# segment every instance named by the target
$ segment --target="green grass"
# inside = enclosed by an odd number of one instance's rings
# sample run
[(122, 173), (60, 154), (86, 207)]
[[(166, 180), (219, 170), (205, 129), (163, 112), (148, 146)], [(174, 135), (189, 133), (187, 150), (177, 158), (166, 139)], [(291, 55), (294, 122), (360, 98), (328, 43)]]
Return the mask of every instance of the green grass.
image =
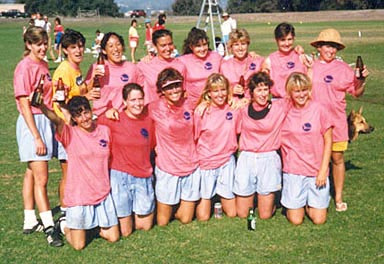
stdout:
[[(348, 169), (345, 190), (345, 198), (350, 208), (346, 213), (336, 213), (331, 203), (327, 224), (315, 227), (307, 218), (302, 226), (296, 227), (289, 225), (279, 209), (272, 219), (265, 221), (257, 221), (257, 232), (248, 232), (245, 220), (224, 218), (220, 220), (213, 219), (205, 223), (195, 222), (184, 226), (175, 221), (165, 228), (156, 226), (149, 232), (139, 231), (113, 245), (99, 239), (94, 240), (83, 252), (76, 252), (68, 245), (59, 249), (49, 247), (42, 234), (23, 235), (21, 231), (23, 218), (21, 192), (22, 182), (25, 165), (19, 162), (15, 135), (15, 126), (17, 115), (13, 94), (13, 71), (23, 52), (23, 45), (21, 36), (23, 21), (0, 20), (0, 34), (2, 38), (0, 45), (0, 112), (0, 263), (154, 263), (354, 263), (384, 263), (384, 175), (383, 129), (384, 93), (384, 65), (382, 59), (384, 52), (384, 21), (368, 21), (328, 22), (295, 24), (297, 35), (297, 44), (302, 45), (308, 53), (313, 50), (308, 43), (315, 38), (320, 30), (329, 27), (333, 27), (341, 31), (343, 40), (347, 47), (340, 55), (349, 63), (354, 62), (357, 55), (361, 54), (371, 73), (364, 96), (358, 99), (348, 98), (348, 110), (364, 106), (364, 114), (370, 123), (375, 126), (375, 132), (369, 135), (361, 135), (357, 141), (351, 144), (345, 156)], [(99, 28), (103, 31), (115, 31), (127, 38), (129, 20), (107, 20), (107, 22), (95, 21), (64, 21), (64, 26), (80, 30), (88, 38), (87, 46), (90, 47), (96, 29)], [(273, 39), (273, 31), (275, 24), (241, 22), (240, 26), (248, 29), (252, 40), (251, 49), (264, 56), (276, 49)], [(50, 164), (49, 194), (52, 207), (56, 206), (58, 202), (56, 190), (60, 172), (57, 160), (52, 160)], [(181, 23), (174, 24), (168, 23), (167, 27), (173, 30), (175, 42), (180, 52), (182, 46), (182, 41), (193, 24)], [(91, 62), (96, 60), (88, 53), (81, 69), (85, 74)], [(359, 29), (363, 32), (363, 38), (359, 39), (356, 34)], [(144, 53), (144, 46), (137, 51), (140, 58)], [(140, 36), (144, 36), (143, 25), (139, 30)], [(52, 72), (58, 65), (50, 63)]]

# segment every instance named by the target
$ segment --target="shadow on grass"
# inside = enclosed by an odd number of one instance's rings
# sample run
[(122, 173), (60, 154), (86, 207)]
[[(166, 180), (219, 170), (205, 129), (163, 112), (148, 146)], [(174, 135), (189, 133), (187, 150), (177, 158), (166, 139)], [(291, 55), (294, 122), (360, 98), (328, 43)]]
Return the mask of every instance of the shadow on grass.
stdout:
[(346, 171), (351, 170), (361, 170), (362, 168), (355, 165), (349, 160), (345, 162), (345, 165)]

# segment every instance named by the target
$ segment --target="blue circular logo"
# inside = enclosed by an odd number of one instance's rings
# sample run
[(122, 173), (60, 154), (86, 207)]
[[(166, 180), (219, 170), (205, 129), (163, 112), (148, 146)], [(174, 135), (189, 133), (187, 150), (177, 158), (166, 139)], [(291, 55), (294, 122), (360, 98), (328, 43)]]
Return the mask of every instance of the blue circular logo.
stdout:
[(206, 62), (204, 66), (205, 69), (207, 70), (211, 70), (213, 66), (212, 67), (212, 63), (208, 62)]
[(83, 79), (81, 74), (80, 76), (76, 77), (76, 79), (75, 82), (76, 80), (76, 85), (79, 86), (83, 83)]
[(148, 138), (149, 137), (149, 133), (147, 129), (143, 128), (140, 130), (140, 134), (145, 138)]
[(226, 115), (226, 119), (228, 120), (232, 120), (233, 118), (233, 114), (231, 112), (227, 112)]
[(295, 63), (290, 61), (288, 62), (287, 63), (287, 68), (289, 69), (293, 69), (295, 67)]
[(123, 81), (124, 82), (128, 82), (129, 78), (130, 77), (126, 74), (122, 74), (120, 78), (122, 82)]
[(49, 82), (51, 82), (52, 81), (51, 77), (49, 73), (46, 73), (46, 77)]
[(254, 70), (256, 69), (256, 64), (255, 63), (251, 63), (249, 66), (249, 70), (253, 71)]
[(107, 145), (107, 140), (103, 139), (102, 138), (99, 142), (99, 145), (103, 147), (106, 147)]
[(331, 83), (333, 80), (333, 76), (329, 75), (328, 75), (324, 77), (324, 81), (327, 83)]
[(185, 120), (190, 120), (191, 118), (191, 114), (190, 113), (186, 111), (186, 113), (185, 111), (183, 115)]
[(303, 130), (307, 132), (311, 130), (311, 124), (309, 123), (305, 123), (302, 127)]

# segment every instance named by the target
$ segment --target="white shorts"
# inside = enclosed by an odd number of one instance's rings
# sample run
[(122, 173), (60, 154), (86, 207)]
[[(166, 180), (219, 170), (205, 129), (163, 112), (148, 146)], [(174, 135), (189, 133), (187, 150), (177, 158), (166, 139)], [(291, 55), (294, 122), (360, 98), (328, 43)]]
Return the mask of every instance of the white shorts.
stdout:
[(41, 114), (34, 114), (33, 117), (38, 131), (46, 147), (47, 151), (46, 155), (40, 156), (36, 154), (36, 147), (34, 138), (27, 125), (22, 115), (20, 114), (17, 120), (16, 129), (16, 134), (20, 160), (21, 162), (38, 161), (47, 161), (52, 158), (53, 144), (53, 133), (51, 123), (48, 118)]
[(155, 187), (156, 199), (163, 204), (174, 205), (180, 203), (180, 200), (189, 201), (198, 201), (200, 198), (200, 167), (190, 174), (182, 177), (178, 176), (172, 175), (161, 170), (157, 166), (155, 167), (156, 183)]
[(55, 157), (59, 160), (67, 160), (67, 154), (65, 149), (61, 142), (57, 141), (57, 140), (54, 136), (53, 141), (53, 157)]
[(87, 230), (97, 227), (97, 226), (105, 228), (111, 227), (117, 225), (118, 221), (112, 197), (110, 193), (109, 193), (105, 200), (100, 203), (96, 205), (78, 206), (68, 207), (66, 211), (66, 217), (67, 227), (72, 229)]
[(132, 40), (128, 43), (130, 43), (130, 48), (136, 48), (138, 44), (138, 41), (134, 40)]
[(233, 191), (234, 175), (236, 164), (235, 159), (233, 155), (231, 155), (230, 159), (223, 165), (215, 169), (205, 170), (201, 169), (201, 179), (200, 190), (201, 198), (206, 199), (211, 199), (216, 193), (222, 197), (227, 199), (231, 199), (235, 197)]
[(303, 207), (307, 205), (314, 208), (319, 209), (323, 209), (328, 208), (330, 200), (330, 191), (329, 178), (327, 178), (326, 185), (320, 188), (316, 187), (316, 177), (312, 177), (294, 174), (284, 173), (283, 176), (283, 185), (281, 202), (283, 206), (289, 209), (298, 209)]
[(235, 173), (234, 189), (234, 193), (241, 196), (248, 196), (253, 194), (256, 192), (261, 195), (267, 195), (273, 192), (275, 192), (281, 189), (281, 160), (276, 151), (260, 153), (242, 151), (237, 162), (237, 165)]
[(133, 212), (138, 215), (147, 215), (153, 212), (155, 207), (154, 196), (154, 191), (153, 186), (152, 177), (146, 178), (141, 178), (133, 176), (125, 172), (118, 171), (112, 169), (110, 172), (111, 192), (115, 206), (117, 215), (119, 217), (123, 217), (130, 216)]

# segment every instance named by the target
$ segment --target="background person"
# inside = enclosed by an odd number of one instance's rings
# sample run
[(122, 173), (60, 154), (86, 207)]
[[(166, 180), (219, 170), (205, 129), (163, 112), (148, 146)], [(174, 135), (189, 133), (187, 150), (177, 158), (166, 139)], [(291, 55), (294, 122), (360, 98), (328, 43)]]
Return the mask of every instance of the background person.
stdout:
[(61, 19), (58, 17), (56, 17), (54, 21), (55, 24), (54, 29), (54, 48), (57, 54), (57, 59), (53, 62), (58, 63), (65, 59), (63, 59), (62, 55), (61, 42), (61, 38), (64, 33), (64, 28), (61, 24)]
[[(48, 162), (51, 158), (52, 154), (52, 133), (50, 121), (44, 116), (39, 108), (31, 106), (29, 98), (39, 83), (41, 75), (45, 76), (42, 99), (47, 105), (51, 105), (52, 92), (50, 75), (47, 63), (43, 60), (48, 49), (48, 38), (47, 33), (43, 28), (32, 26), (27, 29), (24, 35), (24, 45), (25, 43), (24, 57), (17, 65), (14, 74), (14, 92), (17, 108), (20, 114), (17, 120), (16, 129), (16, 133), (19, 150), (20, 162), (27, 162), (27, 168), (24, 176), (23, 187), (24, 222), (23, 231), (24, 234), (30, 234), (36, 231), (40, 232), (44, 230), (48, 243), (52, 246), (58, 247), (64, 245), (58, 231), (54, 227), (54, 223), (47, 192), (48, 176)], [(42, 223), (37, 220), (35, 213), (35, 202), (37, 206)]]
[(131, 21), (131, 25), (129, 29), (129, 43), (131, 51), (131, 57), (132, 63), (136, 63), (135, 56), (136, 49), (138, 46), (139, 40), (139, 36), (136, 28), (137, 26), (137, 21), (138, 20), (134, 19)]
[(237, 24), (236, 20), (231, 17), (230, 16), (227, 12), (224, 12), (222, 15), (223, 20), (224, 20), (221, 25), (221, 29), (223, 37), (222, 40), (224, 44), (225, 46), (229, 40), (229, 35), (233, 30), (237, 29)]

